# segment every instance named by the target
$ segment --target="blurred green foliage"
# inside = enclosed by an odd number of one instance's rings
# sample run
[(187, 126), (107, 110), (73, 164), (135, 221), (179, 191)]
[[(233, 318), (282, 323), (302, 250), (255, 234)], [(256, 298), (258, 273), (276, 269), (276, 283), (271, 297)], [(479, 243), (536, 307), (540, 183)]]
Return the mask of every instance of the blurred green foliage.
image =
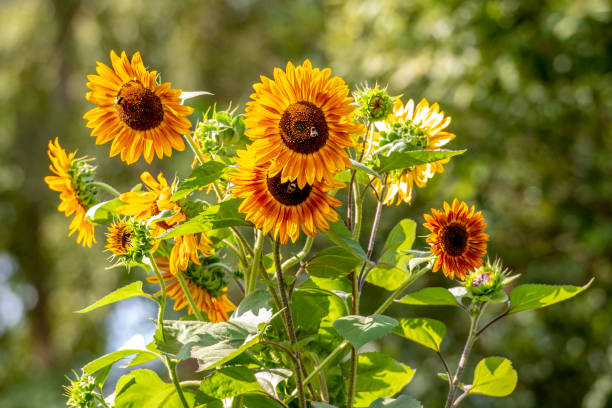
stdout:
[[(363, 80), (389, 85), (389, 93), (437, 101), (454, 120), (448, 130), (458, 135), (449, 148), (469, 148), (467, 153), (451, 161), (443, 175), (436, 176), (426, 190), (417, 190), (414, 204), (386, 210), (380, 232), (382, 238), (400, 218), (411, 217), (420, 223), (424, 211), (456, 196), (482, 209), (489, 224), (490, 256), (498, 256), (526, 282), (583, 284), (592, 276), (597, 277), (592, 289), (576, 299), (544, 310), (512, 316), (486, 334), (472, 356), (472, 368), (483, 354), (510, 357), (519, 373), (519, 387), (510, 397), (496, 401), (475, 395), (464, 406), (533, 407), (547, 406), (596, 408), (612, 406), (612, 258), (612, 131), (612, 33), (610, 4), (604, 0), (498, 1), (412, 1), (270, 0), (148, 1), (7, 0), (0, 7), (0, 293), (0, 407), (64, 406), (61, 389), (66, 373), (105, 352), (105, 311), (82, 317), (73, 313), (131, 278), (119, 269), (105, 271), (104, 234), (99, 230), (95, 249), (83, 249), (66, 237), (68, 222), (55, 208), (59, 198), (42, 183), (47, 171), (46, 143), (57, 135), (64, 147), (97, 157), (98, 177), (122, 189), (130, 188), (142, 170), (167, 169), (168, 174), (186, 175), (193, 156), (187, 151), (163, 162), (125, 166), (116, 158), (108, 159), (109, 146), (95, 146), (81, 117), (91, 106), (85, 100), (87, 74), (94, 73), (96, 59), (109, 64), (109, 50), (141, 51), (145, 62), (180, 89), (212, 91), (216, 96), (197, 99), (200, 112), (214, 102), (243, 106), (260, 74), (270, 76), (274, 67), (310, 58), (316, 66), (328, 66), (355, 87)], [(430, 406), (440, 406), (446, 385), (434, 377), (441, 368), (435, 357), (397, 337), (387, 336), (380, 345), (417, 370), (415, 380), (404, 390)], [(456, 314), (395, 306), (391, 312), (404, 317), (428, 314), (450, 325), (442, 350), (454, 364), (466, 329)], [(447, 284), (439, 273), (428, 278), (431, 285)], [(374, 299), (377, 289), (365, 286)]]

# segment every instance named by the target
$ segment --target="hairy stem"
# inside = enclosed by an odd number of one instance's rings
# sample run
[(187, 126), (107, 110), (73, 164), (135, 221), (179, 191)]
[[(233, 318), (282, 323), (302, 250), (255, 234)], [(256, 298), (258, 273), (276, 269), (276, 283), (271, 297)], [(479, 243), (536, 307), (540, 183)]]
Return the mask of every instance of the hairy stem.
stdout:
[(110, 185), (106, 183), (98, 181), (95, 181), (91, 183), (90, 184), (98, 188), (102, 188), (116, 197), (120, 196), (120, 192)]
[(179, 382), (176, 371), (176, 362), (172, 361), (168, 356), (165, 356), (166, 364), (167, 364), (169, 373), (171, 378), (180, 400), (184, 408), (190, 408), (186, 400)]
[(255, 289), (256, 284), (256, 280), (259, 273), (259, 267), (263, 250), (264, 236), (262, 232), (256, 229), (256, 237), (255, 241), (254, 252), (251, 268), (249, 272), (246, 276), (245, 283), (245, 295), (252, 293)]
[(303, 260), (310, 251), (312, 247), (314, 239), (313, 237), (307, 237), (303, 247), (301, 251), (292, 257), (282, 263), (282, 268), (283, 272), (287, 272), (287, 269), (295, 265)]
[(187, 300), (196, 317), (200, 321), (206, 321), (199, 310), (192, 296), (188, 286), (186, 282), (182, 272), (179, 272), (176, 276)]
[(159, 282), (161, 290), (161, 296), (158, 303), (159, 303), (158, 316), (157, 321), (158, 329), (162, 337), (165, 341), (165, 336), (163, 328), (163, 319), (165, 310), (166, 300), (167, 299), (165, 282), (162, 277), (158, 267), (156, 263), (152, 253), (149, 253), (148, 257), (150, 258), (152, 268)]

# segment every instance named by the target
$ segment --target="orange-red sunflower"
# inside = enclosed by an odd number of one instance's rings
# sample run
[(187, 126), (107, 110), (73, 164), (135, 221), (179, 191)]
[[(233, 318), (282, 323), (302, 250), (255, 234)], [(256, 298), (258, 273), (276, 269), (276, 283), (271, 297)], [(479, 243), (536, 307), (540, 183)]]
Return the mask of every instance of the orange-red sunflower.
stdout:
[(486, 253), (487, 243), (490, 235), (483, 233), (487, 225), (480, 211), (475, 214), (475, 207), (468, 208), (467, 203), (458, 201), (455, 197), (451, 207), (447, 202), (444, 202), (444, 211), (431, 209), (433, 215), (423, 214), (426, 221), (424, 226), (432, 232), (428, 236), (427, 241), (430, 245), (430, 251), (437, 257), (432, 271), (437, 272), (441, 267), (444, 275), (451, 279), (456, 275), (459, 279), (463, 280), (467, 272), (482, 265), (482, 259)]
[[(392, 134), (405, 140), (406, 144), (413, 145), (411, 150), (437, 150), (455, 138), (455, 134), (444, 131), (451, 121), (451, 117), (446, 116), (437, 103), (430, 106), (426, 99), (422, 99), (416, 107), (411, 98), (405, 106), (399, 98), (394, 105), (394, 112), (384, 121), (376, 122), (376, 129), (387, 136)], [(383, 204), (390, 205), (397, 199), (396, 206), (403, 202), (410, 204), (413, 197), (414, 184), (420, 188), (424, 188), (429, 180), (435, 176), (435, 174), (444, 172), (443, 164), (449, 163), (450, 158), (402, 169), (392, 171), (387, 175), (385, 195), (383, 199)], [(379, 194), (382, 189), (382, 183), (379, 179), (375, 179), (372, 184)], [(377, 148), (380, 143), (380, 135), (375, 135), (372, 145)]]
[[(210, 267), (205, 259), (200, 265), (190, 264), (183, 273), (190, 293), (199, 311), (205, 312), (211, 322), (216, 323), (229, 320), (229, 312), (235, 311), (236, 307), (225, 294), (227, 291), (227, 282), (224, 278), (224, 271)], [(167, 295), (175, 301), (174, 306), (174, 310), (180, 310), (187, 307), (190, 314), (195, 314), (177, 278), (173, 273), (165, 272), (161, 275), (166, 285)], [(168, 272), (169, 266), (168, 258), (158, 257), (155, 259), (159, 268)], [(160, 283), (156, 276), (147, 277), (147, 281), (154, 283)], [(156, 295), (161, 294), (160, 290)]]
[(351, 134), (360, 132), (362, 128), (351, 119), (355, 108), (352, 104), (353, 99), (349, 96), (349, 88), (341, 78), (337, 77), (330, 78), (331, 69), (313, 69), (310, 62), (306, 60), (303, 65), (295, 67), (290, 61), (284, 71), (278, 67), (274, 71), (274, 80), (261, 75), (261, 82), (254, 85), (255, 93), (251, 95), (252, 101), (247, 103), (245, 115), (246, 135), (253, 141), (252, 148), (257, 164), (265, 164), (271, 161), (270, 174), (281, 173), (281, 183), (297, 179), (297, 186), (301, 189), (325, 178), (332, 179), (334, 174), (351, 165), (345, 148), (355, 145)]
[(155, 155), (161, 159), (164, 155), (171, 156), (173, 148), (182, 152), (185, 146), (181, 136), (190, 133), (191, 123), (187, 118), (193, 112), (193, 108), (182, 105), (181, 90), (172, 89), (169, 82), (156, 85), (157, 71), (147, 71), (139, 52), (134, 53), (130, 62), (124, 50), (120, 57), (112, 50), (110, 56), (113, 69), (97, 61), (97, 75), (88, 75), (88, 87), (91, 91), (86, 94), (87, 100), (99, 106), (87, 112), (84, 117), (87, 121), (87, 127), (93, 129), (91, 135), (96, 137), (96, 144), (103, 144), (111, 141), (110, 157), (120, 154), (121, 159), (129, 164), (136, 162), (142, 155), (149, 164)]
[[(174, 190), (168, 183), (161, 172), (156, 180), (149, 172), (145, 172), (141, 174), (141, 181), (150, 189), (146, 192), (129, 192), (121, 194), (119, 199), (126, 204), (116, 209), (121, 215), (135, 216), (138, 221), (145, 220), (157, 215), (164, 210), (175, 212), (171, 217), (158, 222), (153, 225), (151, 233), (153, 237), (157, 237), (170, 228), (186, 220), (186, 216), (179, 205), (171, 200)], [(198, 264), (198, 251), (206, 256), (210, 255), (212, 241), (203, 233), (198, 234), (187, 234), (173, 238), (175, 242), (170, 255), (170, 270), (174, 275), (180, 270), (185, 270), (190, 260)]]
[(246, 213), (246, 219), (252, 222), (266, 234), (272, 230), (275, 238), (279, 237), (281, 243), (286, 244), (289, 238), (295, 243), (299, 235), (300, 227), (308, 236), (315, 236), (318, 229), (326, 231), (330, 228), (328, 222), (335, 222), (339, 219), (334, 207), (341, 206), (341, 202), (326, 192), (340, 188), (344, 185), (332, 180), (317, 181), (312, 184), (307, 184), (300, 188), (295, 181), (282, 181), (279, 173), (270, 177), (269, 166), (255, 163), (252, 152), (241, 150), (235, 160), (241, 166), (232, 173), (232, 195), (244, 199), (239, 208), (240, 212)]
[(50, 169), (55, 175), (44, 178), (50, 189), (60, 193), (60, 203), (57, 210), (64, 213), (66, 217), (75, 214), (69, 226), (69, 237), (78, 230), (77, 243), (83, 246), (92, 247), (92, 243), (96, 242), (94, 234), (94, 225), (85, 219), (85, 215), (88, 209), (96, 203), (97, 191), (93, 184), (93, 168), (87, 164), (88, 159), (75, 159), (76, 151), (69, 154), (61, 147), (57, 138), (53, 142), (49, 140), (48, 149), (48, 155), (51, 162)]

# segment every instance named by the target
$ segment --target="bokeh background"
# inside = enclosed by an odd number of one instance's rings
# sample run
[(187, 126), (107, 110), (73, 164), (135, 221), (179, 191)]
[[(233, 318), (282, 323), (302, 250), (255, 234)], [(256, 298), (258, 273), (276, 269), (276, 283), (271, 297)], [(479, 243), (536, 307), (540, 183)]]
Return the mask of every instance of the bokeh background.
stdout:
[[(167, 175), (186, 175), (193, 156), (186, 150), (167, 161), (125, 166), (118, 158), (108, 159), (108, 146), (95, 146), (81, 116), (92, 106), (85, 100), (87, 74), (94, 73), (96, 60), (109, 63), (109, 50), (141, 51), (146, 64), (162, 72), (163, 79), (184, 90), (208, 90), (216, 95), (195, 101), (200, 110), (216, 100), (222, 108), (230, 102), (243, 106), (260, 74), (270, 75), (274, 67), (310, 58), (317, 67), (329, 66), (353, 87), (362, 81), (387, 85), (391, 94), (438, 102), (453, 119), (450, 130), (458, 135), (450, 148), (468, 148), (469, 152), (455, 159), (423, 190), (418, 191), (413, 205), (388, 209), (383, 216), (381, 238), (400, 218), (411, 217), (422, 223), (422, 212), (456, 196), (483, 209), (489, 225), (491, 256), (498, 256), (526, 282), (583, 284), (595, 275), (595, 284), (584, 294), (569, 302), (508, 318), (486, 333), (473, 354), (473, 361), (490, 354), (510, 357), (519, 373), (519, 386), (509, 398), (470, 397), (465, 407), (612, 407), (612, 168), (612, 35), (610, 3), (605, 0), (495, 1), (476, 0), (426, 1), (257, 0), (155, 1), (2, 0), (0, 10), (0, 407), (62, 407), (64, 375), (103, 353), (114, 350), (137, 333), (150, 333), (152, 326), (146, 318), (154, 313), (136, 301), (84, 315), (72, 313), (133, 278), (120, 269), (109, 269), (100, 228), (95, 249), (83, 249), (66, 237), (68, 220), (55, 210), (59, 198), (42, 183), (47, 170), (46, 144), (56, 136), (67, 149), (97, 157), (98, 177), (124, 190), (135, 184), (141, 171), (165, 169)], [(418, 347), (388, 335), (380, 346), (418, 370), (414, 381), (404, 390), (429, 406), (441, 406), (446, 384), (436, 378), (440, 363)], [(433, 315), (450, 325), (443, 350), (454, 365), (466, 331), (465, 318), (454, 311), (425, 311), (394, 307), (392, 315)], [(439, 273), (427, 278), (430, 285), (448, 285)], [(373, 299), (381, 292), (368, 287)]]

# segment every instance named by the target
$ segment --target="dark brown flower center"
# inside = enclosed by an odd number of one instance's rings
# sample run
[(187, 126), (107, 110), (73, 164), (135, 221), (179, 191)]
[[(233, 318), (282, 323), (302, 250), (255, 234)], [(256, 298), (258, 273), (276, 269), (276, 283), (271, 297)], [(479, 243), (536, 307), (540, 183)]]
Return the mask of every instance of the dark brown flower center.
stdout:
[(446, 253), (451, 256), (459, 256), (463, 254), (467, 248), (469, 234), (465, 226), (457, 223), (453, 223), (443, 228), (440, 236), (440, 240), (443, 248)]
[(115, 107), (120, 119), (132, 129), (142, 131), (157, 127), (163, 121), (164, 115), (163, 106), (160, 99), (154, 92), (143, 86), (140, 82), (134, 80), (128, 82), (123, 85), (115, 99)]
[(328, 126), (323, 111), (312, 103), (303, 101), (292, 104), (286, 109), (281, 118), (279, 123), (280, 133), (284, 142), (290, 149), (299, 153), (306, 154), (314, 153), (320, 149), (326, 144), (328, 137)]
[(306, 184), (303, 189), (298, 188), (296, 181), (289, 181), (281, 184), (281, 174), (279, 173), (275, 176), (267, 178), (267, 188), (271, 195), (280, 203), (289, 206), (296, 206), (306, 201), (310, 194), (311, 190), (311, 185)]
[(121, 246), (124, 251), (127, 252), (131, 246), (131, 239), (132, 235), (131, 230), (126, 228), (122, 231), (121, 238)]

